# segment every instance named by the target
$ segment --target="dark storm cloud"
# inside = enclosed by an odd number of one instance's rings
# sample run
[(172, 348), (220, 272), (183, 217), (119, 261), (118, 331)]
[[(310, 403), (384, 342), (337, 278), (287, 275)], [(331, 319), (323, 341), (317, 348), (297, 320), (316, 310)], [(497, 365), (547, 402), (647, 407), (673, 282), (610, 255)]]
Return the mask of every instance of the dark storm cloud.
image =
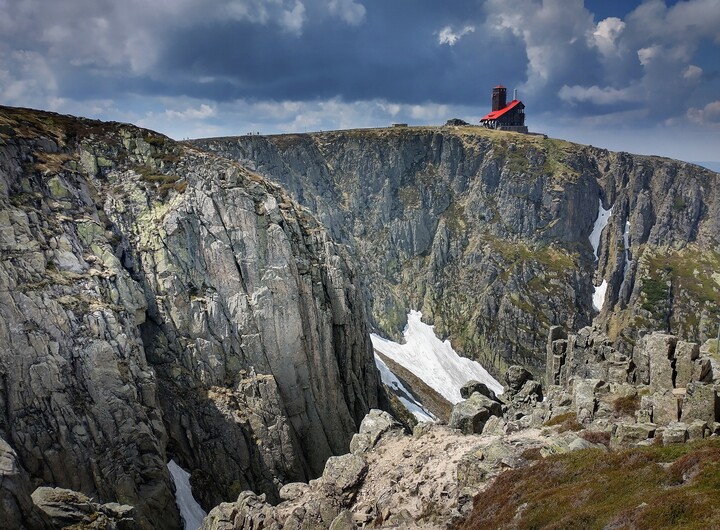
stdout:
[[(173, 33), (160, 61), (165, 76), (172, 76), (196, 90), (207, 90), (214, 84), (229, 80), (233, 83), (222, 96), (227, 100), (241, 97), (304, 100), (340, 96), (347, 101), (378, 98), (407, 103), (430, 101), (462, 104), (477, 103), (479, 92), (487, 92), (487, 78), (520, 82), (523, 72), (516, 65), (524, 62), (524, 51), (520, 43), (510, 39), (493, 39), (477, 31), (467, 34), (455, 46), (439, 45), (437, 32), (445, 25), (463, 26), (461, 21), (481, 16), (477, 9), (469, 9), (467, 17), (443, 15), (442, 10), (420, 11), (409, 9), (409, 2), (393, 2), (391, 9), (369, 5), (366, 19), (362, 26), (349, 27), (336, 23), (308, 23), (301, 36), (278, 31), (270, 32), (265, 28), (243, 22), (222, 24), (208, 31), (204, 28), (188, 28)], [(206, 79), (203, 86), (196, 79)]]
[(480, 117), (488, 109), (490, 88), (499, 83), (519, 90), (531, 121), (550, 123), (621, 124), (626, 127), (684, 122), (699, 127), (715, 127), (720, 88), (719, 34), (720, 6), (716, 0), (665, 1), (659, 0), (458, 0), (448, 3), (426, 0), (179, 0), (168, 2), (92, 0), (0, 0), (0, 100), (4, 103), (62, 110), (92, 108), (97, 117), (124, 118), (117, 108), (128, 107), (125, 119), (142, 120), (148, 125), (196, 123), (218, 128), (229, 114), (254, 126), (283, 131), (293, 127), (330, 127), (393, 121), (427, 122), (460, 111)]

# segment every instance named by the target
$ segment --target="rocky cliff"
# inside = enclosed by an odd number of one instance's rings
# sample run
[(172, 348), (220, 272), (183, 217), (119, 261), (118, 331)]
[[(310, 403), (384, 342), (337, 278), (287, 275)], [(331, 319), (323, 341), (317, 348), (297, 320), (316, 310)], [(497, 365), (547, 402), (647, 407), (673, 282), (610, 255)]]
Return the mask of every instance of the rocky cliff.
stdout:
[(318, 475), (329, 456), (344, 452), (364, 415), (377, 403), (377, 379), (358, 280), (343, 248), (335, 245), (317, 221), (274, 184), (234, 163), (132, 126), (70, 118), (49, 113), (0, 107), (0, 376), (1, 519), (36, 528), (41, 524), (28, 496), (36, 486), (58, 486), (93, 496), (98, 501), (134, 505), (140, 527), (177, 528), (180, 522), (166, 461), (172, 456), (191, 472), (196, 495), (207, 509), (247, 488), (275, 497), (282, 483)]
[[(398, 337), (409, 309), (421, 310), (458, 349), (500, 374), (511, 363), (525, 364), (538, 374), (544, 371), (544, 341), (549, 326), (559, 324), (574, 330), (595, 321), (621, 349), (628, 350), (643, 331), (660, 329), (700, 341), (715, 335), (720, 308), (720, 176), (703, 168), (667, 159), (618, 153), (547, 138), (467, 127), (420, 128), (416, 127), (260, 137), (253, 136), (199, 140), (194, 145), (247, 164), (284, 186), (301, 203), (311, 209), (359, 261), (373, 324), (387, 335)], [(606, 226), (595, 223), (603, 210), (611, 210)], [(596, 254), (589, 236), (596, 232)]]

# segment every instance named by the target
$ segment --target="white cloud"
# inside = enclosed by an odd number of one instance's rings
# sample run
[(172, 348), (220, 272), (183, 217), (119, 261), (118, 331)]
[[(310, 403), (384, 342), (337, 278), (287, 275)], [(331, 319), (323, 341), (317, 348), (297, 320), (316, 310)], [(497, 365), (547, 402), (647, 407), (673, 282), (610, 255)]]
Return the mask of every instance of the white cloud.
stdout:
[(590, 87), (564, 85), (559, 92), (560, 99), (569, 103), (581, 103), (586, 102), (601, 105), (615, 104), (619, 102), (624, 102), (635, 101), (641, 98), (640, 93), (634, 88), (628, 87), (620, 89), (609, 87), (590, 86)]
[(475, 27), (471, 25), (466, 25), (461, 29), (457, 32), (453, 30), (451, 26), (446, 26), (441, 29), (438, 33), (438, 43), (441, 45), (446, 44), (450, 46), (454, 46), (458, 40), (467, 34), (475, 31)]
[(42, 106), (45, 102), (45, 94), (54, 93), (57, 89), (57, 81), (56, 76), (49, 64), (47, 58), (38, 52), (26, 50), (19, 50), (0, 57), (0, 99), (4, 104), (22, 106)]
[(625, 23), (620, 19), (616, 17), (608, 17), (598, 23), (591, 35), (591, 44), (595, 46), (605, 56), (617, 55), (619, 52), (617, 48), (617, 40), (625, 28)]
[(281, 15), (282, 26), (289, 31), (296, 34), (300, 35), (306, 19), (305, 14), (305, 6), (301, 1), (297, 0), (293, 8), (291, 9), (284, 10)]
[(366, 9), (364, 5), (353, 0), (330, 0), (328, 6), (330, 13), (338, 17), (349, 25), (356, 26), (362, 23), (366, 14)]
[(695, 65), (689, 65), (685, 70), (683, 74), (684, 78), (690, 81), (697, 81), (702, 77), (703, 73), (703, 69)]
[(687, 112), (687, 117), (693, 122), (703, 125), (716, 127), (720, 127), (720, 100), (709, 103), (702, 108), (690, 108)]
[(645, 67), (649, 66), (653, 61), (661, 55), (662, 51), (662, 46), (654, 44), (648, 47), (642, 48), (637, 51), (637, 55), (641, 65)]
[(216, 112), (215, 108), (203, 102), (198, 108), (189, 107), (184, 110), (180, 111), (169, 109), (165, 111), (165, 115), (172, 119), (187, 120), (203, 120), (215, 116)]
[(596, 30), (592, 14), (585, 8), (583, 0), (549, 0), (537, 1), (515, 0), (486, 0), (485, 9), (488, 15), (487, 22), (488, 30), (502, 32), (509, 31), (523, 41), (528, 60), (526, 73), (527, 80), (524, 88), (533, 90), (541, 88), (567, 71), (577, 67), (578, 53), (587, 48), (587, 36)]

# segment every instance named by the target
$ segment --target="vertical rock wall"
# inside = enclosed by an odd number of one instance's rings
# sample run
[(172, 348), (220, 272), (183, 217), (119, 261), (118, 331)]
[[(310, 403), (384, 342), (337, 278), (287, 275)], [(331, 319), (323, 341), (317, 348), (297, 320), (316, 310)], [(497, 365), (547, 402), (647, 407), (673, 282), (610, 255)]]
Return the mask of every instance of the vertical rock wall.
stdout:
[(356, 427), (377, 399), (377, 382), (360, 290), (345, 254), (307, 212), (297, 207), (280, 189), (238, 165), (189, 149), (146, 130), (18, 109), (1, 108), (0, 116), (0, 339), (0, 434), (15, 452), (33, 487), (49, 484), (83, 492), (102, 500), (135, 505), (141, 527), (176, 528), (179, 521), (166, 462), (172, 455), (191, 471), (196, 495), (207, 508), (248, 488), (274, 496), (282, 481), (309, 478), (321, 472), (326, 457), (346, 451)]
[[(256, 136), (199, 140), (194, 144), (234, 160), (241, 160), (285, 186), (299, 202), (311, 209), (350, 250), (360, 263), (374, 326), (396, 338), (403, 328), (408, 309), (420, 309), (457, 348), (500, 374), (510, 364), (524, 364), (539, 374), (544, 370), (544, 347), (547, 330), (553, 324), (576, 330), (594, 321), (606, 330), (614, 344), (627, 351), (642, 333), (660, 328), (701, 342), (714, 333), (720, 302), (720, 239), (720, 200), (717, 174), (683, 162), (612, 152), (553, 139), (467, 127), (415, 127), (260, 137)], [(597, 261), (588, 239), (598, 213), (598, 199), (613, 212), (600, 240)], [(593, 290), (607, 281), (605, 300), (600, 315), (592, 306)]]

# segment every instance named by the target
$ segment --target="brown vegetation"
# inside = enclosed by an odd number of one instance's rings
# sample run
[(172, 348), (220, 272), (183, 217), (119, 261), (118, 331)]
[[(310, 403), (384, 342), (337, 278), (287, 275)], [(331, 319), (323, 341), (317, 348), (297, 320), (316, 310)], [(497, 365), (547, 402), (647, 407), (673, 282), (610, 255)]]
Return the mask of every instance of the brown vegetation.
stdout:
[(663, 529), (668, 528), (699, 529), (718, 528), (720, 510), (720, 440), (710, 439), (690, 444), (636, 448), (615, 452), (606, 452), (594, 449), (553, 456), (525, 468), (509, 470), (502, 474), (483, 492), (476, 497), (473, 511), (468, 519), (455, 526), (456, 530), (471, 530), (517, 528), (578, 529), (587, 530), (607, 528)]
[(558, 426), (558, 432), (574, 431), (576, 432), (583, 429), (583, 427), (577, 420), (576, 414), (572, 412), (567, 413), (556, 416), (544, 423), (544, 426), (549, 427)]
[(633, 416), (640, 407), (640, 398), (637, 394), (633, 396), (627, 396), (619, 397), (614, 401), (613, 406), (615, 413), (619, 415), (626, 415)]

